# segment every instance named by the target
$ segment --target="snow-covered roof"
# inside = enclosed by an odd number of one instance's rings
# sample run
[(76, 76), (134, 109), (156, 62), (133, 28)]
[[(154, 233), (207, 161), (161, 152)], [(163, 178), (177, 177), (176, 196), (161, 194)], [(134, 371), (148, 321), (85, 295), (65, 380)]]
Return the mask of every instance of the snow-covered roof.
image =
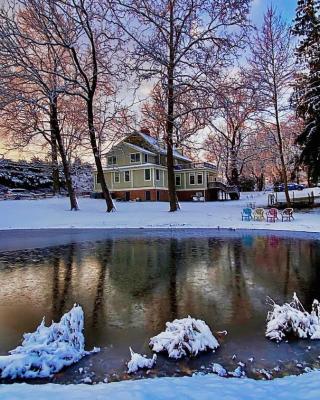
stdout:
[(129, 146), (137, 151), (142, 152), (142, 153), (155, 156), (156, 154), (146, 149), (139, 146), (135, 145), (131, 143), (128, 143), (124, 141), (123, 144), (124, 142), (124, 144)]
[[(143, 139), (159, 153), (162, 154), (167, 154), (167, 150), (163, 147), (161, 147), (157, 139), (154, 138), (149, 135), (144, 133), (140, 131), (141, 132), (137, 132)], [(173, 150), (173, 154), (175, 158), (189, 162), (193, 161), (189, 158), (183, 155), (175, 148)]]

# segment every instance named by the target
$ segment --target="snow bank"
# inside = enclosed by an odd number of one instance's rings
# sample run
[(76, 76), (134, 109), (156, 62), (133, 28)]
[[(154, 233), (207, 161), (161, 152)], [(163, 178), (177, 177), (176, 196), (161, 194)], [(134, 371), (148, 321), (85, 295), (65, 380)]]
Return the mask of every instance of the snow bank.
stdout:
[[(171, 229), (192, 228), (213, 228), (269, 230), (290, 231), (319, 232), (320, 218), (320, 207), (313, 210), (295, 212), (295, 221), (287, 222), (245, 221), (241, 221), (241, 211), (247, 204), (246, 194), (242, 194), (242, 199), (238, 201), (214, 202), (181, 202), (181, 211), (174, 213), (168, 213), (168, 202), (120, 202), (116, 203), (118, 213), (105, 213), (105, 202), (101, 200), (85, 198), (79, 198), (80, 213), (69, 212), (69, 198), (40, 199), (36, 201), (28, 200), (16, 200), (0, 201), (0, 229), (32, 229), (55, 228), (167, 228)], [(256, 193), (250, 196), (250, 202), (255, 201), (257, 207), (267, 207), (267, 194)], [(304, 190), (303, 194), (309, 193)]]
[(170, 400), (210, 400), (214, 399), (243, 400), (289, 399), (294, 400), (319, 400), (319, 388), (320, 372), (312, 372), (311, 373), (298, 376), (292, 376), (271, 380), (236, 379), (232, 378), (227, 379), (211, 375), (198, 375), (190, 377), (147, 379), (117, 382), (108, 384), (88, 385), (83, 384), (75, 385), (60, 385), (54, 384), (36, 385), (22, 384), (0, 385), (0, 396), (1, 400), (21, 399), (26, 400), (100, 400), (104, 399), (121, 400), (149, 400), (153, 399)]
[(9, 356), (0, 356), (0, 377), (13, 379), (20, 378), (40, 378), (49, 377), (63, 368), (72, 364), (80, 360), (87, 353), (84, 349), (84, 337), (83, 332), (84, 316), (82, 308), (76, 304), (70, 311), (62, 316), (60, 322), (56, 323), (52, 322), (50, 326), (45, 326), (44, 318), (38, 327), (35, 332), (24, 334), (24, 339), (22, 345), (11, 351)]
[(149, 369), (153, 367), (153, 366), (156, 362), (157, 356), (155, 353), (152, 358), (145, 358), (147, 357), (134, 352), (133, 351), (130, 346), (131, 359), (128, 363), (128, 373), (133, 373), (137, 371), (139, 370), (137, 369), (147, 368)]
[(170, 358), (178, 359), (188, 354), (195, 356), (201, 351), (205, 351), (209, 349), (215, 350), (220, 345), (216, 339), (212, 334), (209, 328), (204, 321), (194, 319), (190, 317), (182, 319), (177, 319), (172, 322), (167, 322), (165, 331), (150, 339), (150, 345), (153, 351), (158, 352), (167, 351)]
[(307, 312), (302, 305), (297, 296), (296, 293), (294, 293), (292, 302), (284, 304), (280, 306), (271, 300), (273, 309), (268, 313), (267, 322), (266, 337), (272, 340), (279, 342), (283, 340), (288, 335), (293, 335), (299, 338), (304, 339), (308, 338), (315, 339), (320, 339), (320, 306), (318, 301), (314, 300), (311, 313)]

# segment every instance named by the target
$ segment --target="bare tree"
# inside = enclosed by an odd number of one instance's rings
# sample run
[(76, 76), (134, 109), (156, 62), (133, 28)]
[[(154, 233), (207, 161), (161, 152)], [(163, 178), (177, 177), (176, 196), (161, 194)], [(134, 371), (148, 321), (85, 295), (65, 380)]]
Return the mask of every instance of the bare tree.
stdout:
[(225, 176), (230, 184), (239, 186), (239, 178), (245, 165), (252, 159), (258, 156), (261, 151), (260, 142), (252, 143), (256, 137), (256, 124), (261, 106), (261, 103), (258, 91), (243, 74), (239, 73), (225, 79), (220, 83), (219, 87), (213, 95), (214, 99), (208, 98), (207, 122), (211, 132), (205, 142), (205, 148), (213, 151), (217, 155), (225, 170)]
[[(57, 63), (57, 53), (50, 47), (42, 47), (37, 43), (44, 38), (34, 29), (34, 20), (32, 12), (28, 9), (18, 10), (15, 3), (9, 3), (9, 5), (0, 9), (0, 36), (1, 86), (0, 95), (4, 107), (14, 105), (19, 109), (24, 108), (34, 116), (33, 126), (28, 129), (27, 125), (31, 121), (25, 120), (26, 130), (21, 132), (32, 134), (41, 133), (46, 137), (45, 122), (39, 120), (39, 115), (49, 117), (47, 122), (50, 127), (50, 142), (53, 147), (54, 157), (56, 161), (56, 142), (61, 158), (67, 187), (69, 194), (71, 210), (78, 210), (78, 204), (72, 182), (70, 170), (62, 140), (58, 114), (59, 80), (55, 74)], [(62, 53), (59, 58), (64, 58)]]
[[(165, 130), (164, 137), (167, 149), (167, 164), (170, 211), (177, 211), (177, 200), (174, 175), (174, 163), (173, 150), (178, 141), (176, 135), (179, 120), (190, 114), (196, 109), (201, 109), (203, 97), (198, 93), (205, 84), (205, 72), (207, 64), (215, 65), (217, 71), (225, 65), (228, 58), (241, 41), (249, 9), (250, 0), (121, 0), (112, 1), (116, 8), (115, 16), (119, 25), (130, 42), (128, 50), (130, 54), (129, 60), (141, 81), (152, 80), (160, 84), (165, 106), (162, 110), (165, 123)], [(186, 99), (194, 98), (191, 104), (186, 103)]]
[(86, 108), (88, 135), (97, 171), (98, 178), (107, 206), (107, 212), (114, 210), (114, 205), (106, 183), (98, 143), (94, 111), (95, 97), (100, 87), (112, 87), (116, 76), (119, 77), (120, 65), (117, 61), (118, 47), (119, 41), (112, 29), (112, 24), (109, 19), (109, 5), (96, 0), (57, 0), (53, 1), (37, 0), (16, 0), (24, 7), (32, 8), (38, 29), (46, 39), (40, 42), (40, 46), (49, 46), (58, 53), (60, 48), (67, 53), (70, 62), (66, 64), (64, 58), (58, 58), (58, 67), (54, 74), (65, 82), (62, 91), (70, 96), (78, 96), (84, 101)]
[(264, 125), (269, 127), (270, 132), (274, 133), (275, 144), (279, 154), (287, 204), (290, 205), (290, 198), (288, 190), (287, 161), (285, 157), (282, 127), (282, 122), (288, 111), (288, 101), (291, 89), (294, 71), (293, 47), (289, 28), (273, 7), (269, 7), (265, 14), (262, 28), (256, 32), (250, 45), (251, 53), (249, 60), (250, 70), (250, 78), (256, 85), (265, 104), (264, 117)]

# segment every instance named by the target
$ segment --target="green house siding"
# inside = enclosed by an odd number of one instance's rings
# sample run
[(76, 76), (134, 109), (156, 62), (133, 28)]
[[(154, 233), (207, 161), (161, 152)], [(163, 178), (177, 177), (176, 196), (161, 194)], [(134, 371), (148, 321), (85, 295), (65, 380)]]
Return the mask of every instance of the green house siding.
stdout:
[[(141, 165), (135, 169), (131, 166), (126, 169), (122, 168), (118, 170), (110, 171), (106, 171), (105, 175), (108, 187), (112, 191), (127, 189), (152, 188), (167, 189), (168, 185), (167, 170), (166, 170), (158, 166), (147, 166), (144, 169)], [(175, 171), (175, 176), (179, 175), (181, 179), (181, 183), (180, 186), (176, 185), (177, 191), (182, 190), (197, 190), (201, 191), (206, 189), (209, 181), (213, 181), (216, 177), (216, 173), (211, 170), (201, 169), (196, 169), (192, 170), (183, 170)], [(95, 175), (95, 191), (101, 191), (101, 187), (97, 182), (96, 173)], [(145, 169), (150, 169), (150, 180), (145, 180)], [(125, 181), (125, 171), (130, 171), (130, 182)], [(115, 182), (114, 176), (117, 172), (120, 177), (120, 182)], [(190, 175), (194, 175), (194, 184), (190, 184)], [(198, 184), (198, 175), (202, 175), (202, 184)], [(159, 180), (156, 179), (156, 170), (159, 169)]]
[[(113, 167), (111, 166), (117, 167), (130, 166), (139, 165), (147, 163), (151, 163), (152, 164), (156, 163), (157, 156), (151, 154), (147, 154), (139, 151), (126, 144), (122, 143), (121, 146), (115, 148), (108, 153), (105, 157), (106, 167)], [(141, 158), (137, 161), (132, 161), (131, 154), (139, 154)], [(116, 164), (110, 164), (108, 161), (115, 157), (116, 159)]]

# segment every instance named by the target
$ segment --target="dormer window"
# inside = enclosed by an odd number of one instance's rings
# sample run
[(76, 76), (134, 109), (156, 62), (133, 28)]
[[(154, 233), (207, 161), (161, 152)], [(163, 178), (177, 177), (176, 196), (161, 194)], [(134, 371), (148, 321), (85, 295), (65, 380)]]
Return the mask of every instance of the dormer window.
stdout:
[(117, 163), (117, 157), (115, 156), (108, 156), (107, 159), (107, 164), (110, 165), (116, 165)]
[(140, 153), (131, 153), (130, 156), (131, 163), (139, 163), (141, 158), (140, 155)]

